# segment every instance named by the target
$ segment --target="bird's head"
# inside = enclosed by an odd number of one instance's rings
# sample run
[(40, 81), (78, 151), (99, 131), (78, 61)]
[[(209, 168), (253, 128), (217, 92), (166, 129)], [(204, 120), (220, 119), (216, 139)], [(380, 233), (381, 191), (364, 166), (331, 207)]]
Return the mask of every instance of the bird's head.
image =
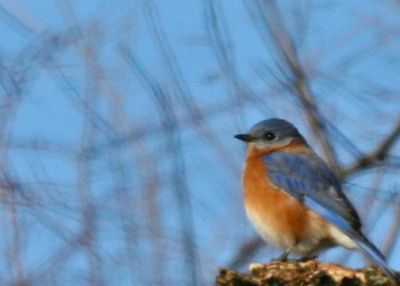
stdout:
[(290, 123), (282, 119), (272, 118), (265, 120), (261, 121), (256, 124), (250, 129), (248, 133), (235, 135), (235, 138), (239, 139), (248, 143), (258, 149), (272, 148), (276, 148), (285, 147), (289, 145), (294, 141), (298, 141), (305, 142), (304, 139), (297, 129)]

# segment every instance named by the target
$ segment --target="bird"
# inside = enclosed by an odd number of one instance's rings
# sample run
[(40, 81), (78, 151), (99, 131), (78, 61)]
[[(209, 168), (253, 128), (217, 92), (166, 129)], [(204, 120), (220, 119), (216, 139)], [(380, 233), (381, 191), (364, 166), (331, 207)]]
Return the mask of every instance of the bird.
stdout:
[(306, 140), (294, 125), (283, 119), (273, 118), (259, 121), (247, 133), (235, 135), (235, 137), (247, 143), (247, 149), (244, 167), (242, 174), (242, 183), (245, 208), (247, 216), (263, 240), (272, 245), (285, 250), (278, 260), (286, 261), (291, 253), (299, 255), (302, 261), (314, 258), (322, 251), (339, 245), (351, 250), (359, 251), (365, 255), (369, 261), (376, 265), (389, 277), (397, 281), (397, 276), (387, 263), (384, 256), (372, 242), (363, 234), (361, 221), (355, 209), (343, 191), (341, 183), (333, 171), (310, 147)]

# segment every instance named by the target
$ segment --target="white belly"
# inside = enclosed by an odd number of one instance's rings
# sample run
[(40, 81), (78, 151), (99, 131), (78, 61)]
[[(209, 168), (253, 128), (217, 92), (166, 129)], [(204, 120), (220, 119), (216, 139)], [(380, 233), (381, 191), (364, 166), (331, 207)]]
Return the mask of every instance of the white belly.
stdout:
[(346, 248), (355, 250), (358, 249), (356, 245), (351, 238), (350, 238), (331, 223), (323, 222), (317, 213), (311, 211), (308, 213), (309, 217), (309, 223), (307, 229), (301, 239), (296, 241), (294, 237), (287, 233), (283, 233), (276, 228), (272, 222), (265, 219), (261, 219), (259, 215), (246, 207), (246, 212), (249, 219), (263, 240), (269, 244), (284, 250), (291, 248), (291, 252), (301, 255), (307, 255), (316, 254), (320, 251), (336, 245), (341, 245)]
[(284, 234), (276, 229), (273, 224), (272, 224), (267, 220), (259, 218), (261, 217), (257, 213), (251, 212), (250, 208), (246, 208), (246, 213), (250, 221), (254, 226), (256, 230), (263, 240), (272, 245), (279, 248), (283, 249), (287, 249), (295, 244), (294, 238)]

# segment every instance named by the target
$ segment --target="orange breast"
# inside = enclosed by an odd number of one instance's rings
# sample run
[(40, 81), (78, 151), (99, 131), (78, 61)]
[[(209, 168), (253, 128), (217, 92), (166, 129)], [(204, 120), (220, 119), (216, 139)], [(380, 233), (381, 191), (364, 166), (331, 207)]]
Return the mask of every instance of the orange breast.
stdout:
[(275, 236), (282, 236), (295, 242), (302, 238), (307, 228), (307, 223), (308, 211), (302, 204), (274, 185), (268, 178), (266, 168), (261, 154), (249, 156), (249, 152), (243, 174), (244, 199), (247, 213), (251, 213), (252, 218), (258, 222), (258, 228), (263, 227), (269, 231), (273, 230)]

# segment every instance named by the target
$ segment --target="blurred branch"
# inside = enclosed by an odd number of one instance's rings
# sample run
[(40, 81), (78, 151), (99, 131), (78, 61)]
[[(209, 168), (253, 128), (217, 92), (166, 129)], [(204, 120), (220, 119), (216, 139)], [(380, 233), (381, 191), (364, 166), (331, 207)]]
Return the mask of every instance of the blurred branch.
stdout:
[(345, 167), (340, 170), (339, 175), (344, 178), (354, 174), (355, 173), (364, 170), (373, 166), (378, 162), (383, 161), (387, 158), (390, 150), (400, 136), (400, 121), (399, 119), (396, 125), (385, 139), (371, 152), (367, 154), (360, 158), (349, 166)]
[(236, 252), (234, 257), (231, 260), (228, 267), (229, 268), (237, 269), (240, 265), (244, 264), (246, 260), (247, 260), (255, 254), (261, 249), (259, 248), (265, 247), (266, 245), (265, 241), (261, 239), (261, 237), (257, 235), (258, 236), (254, 237), (250, 240), (245, 241)]
[[(160, 16), (156, 5), (145, 5), (146, 10), (150, 23), (152, 32), (158, 48), (162, 56), (163, 66), (171, 79), (168, 83), (168, 87), (164, 89), (171, 89), (174, 97), (183, 103), (183, 109), (189, 113), (188, 120), (193, 123), (192, 125), (200, 135), (206, 139), (217, 151), (216, 153), (226, 160), (228, 161), (231, 156), (224, 146), (223, 146), (215, 133), (207, 124), (207, 118), (196, 102), (196, 98), (192, 93), (190, 88), (186, 81), (176, 56), (169, 42), (160, 20)], [(187, 125), (187, 121), (180, 118), (176, 114), (176, 122), (183, 123), (181, 128)], [(234, 166), (233, 162), (231, 162), (230, 166)], [(238, 103), (239, 106), (242, 103)]]
[(163, 118), (163, 123), (168, 153), (173, 164), (172, 168), (173, 188), (175, 198), (179, 212), (179, 219), (182, 227), (184, 251), (187, 256), (185, 266), (189, 268), (190, 280), (192, 285), (199, 283), (198, 270), (197, 266), (198, 262), (197, 254), (194, 248), (194, 233), (193, 216), (191, 204), (191, 199), (188, 187), (186, 181), (186, 176), (184, 166), (184, 157), (182, 147), (180, 126), (170, 102), (171, 98), (168, 89), (164, 88), (157, 80), (152, 77), (149, 73), (133, 54), (132, 52), (125, 47), (121, 47), (121, 54), (127, 61), (132, 69), (140, 80), (142, 84), (150, 90), (157, 103), (160, 113)]
[[(231, 94), (236, 107), (234, 111), (241, 111), (243, 106), (246, 101), (254, 102), (255, 98), (254, 99), (255, 92), (247, 82), (243, 79), (238, 70), (235, 58), (233, 42), (230, 32), (226, 23), (224, 12), (219, 1), (211, 0), (203, 0), (204, 10), (205, 10), (204, 15), (208, 42), (210, 43), (219, 66), (219, 72), (224, 78), (227, 84), (229, 94)], [(232, 112), (232, 115), (237, 117), (237, 112)]]
[(395, 212), (394, 216), (392, 220), (391, 227), (389, 227), (389, 230), (385, 237), (385, 239), (383, 243), (383, 248), (382, 253), (389, 259), (390, 256), (393, 252), (395, 245), (398, 240), (400, 236), (400, 197), (398, 191), (397, 191), (395, 208)]
[(307, 76), (299, 60), (295, 45), (283, 21), (282, 21), (280, 13), (275, 1), (256, 0), (261, 18), (269, 32), (274, 43), (277, 51), (280, 55), (282, 59), (282, 62), (286, 64), (287, 72), (291, 77), (289, 80), (295, 94), (299, 100), (303, 108), (315, 138), (320, 141), (321, 147), (329, 165), (336, 171), (338, 167), (337, 166), (336, 158), (332, 144), (329, 140), (329, 136), (322, 116), (316, 104), (307, 80)]

